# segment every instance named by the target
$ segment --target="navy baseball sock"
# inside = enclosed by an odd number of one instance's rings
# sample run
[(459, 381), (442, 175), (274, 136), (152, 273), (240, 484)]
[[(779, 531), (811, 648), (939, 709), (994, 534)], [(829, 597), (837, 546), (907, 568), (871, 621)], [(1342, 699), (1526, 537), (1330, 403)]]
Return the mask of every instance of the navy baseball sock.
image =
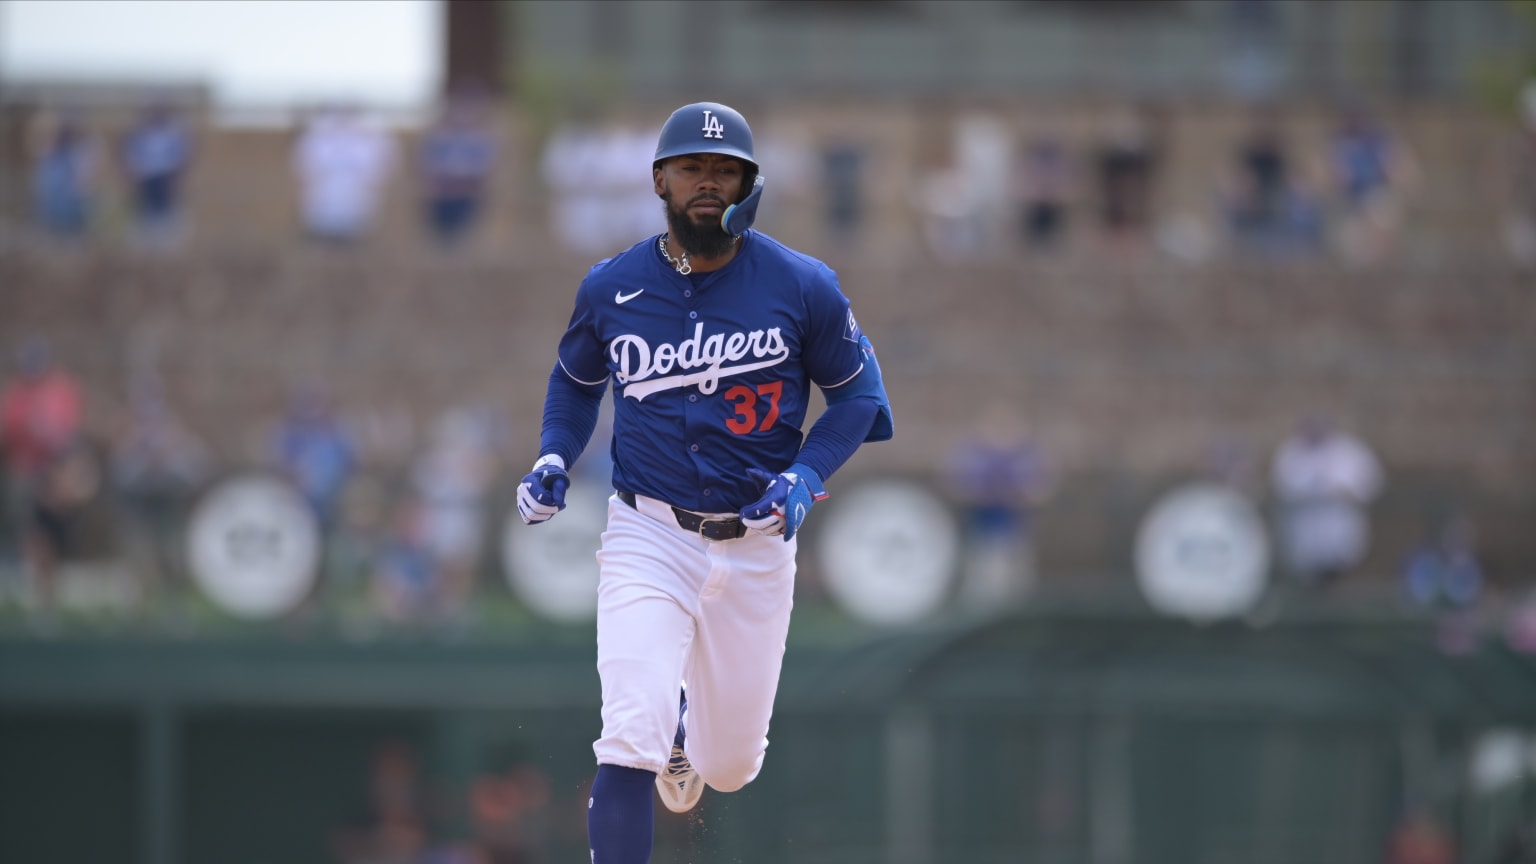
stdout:
[(592, 787), (587, 820), (592, 864), (646, 864), (650, 861), (654, 834), (653, 798), (656, 774), (650, 771), (602, 763), (598, 768)]

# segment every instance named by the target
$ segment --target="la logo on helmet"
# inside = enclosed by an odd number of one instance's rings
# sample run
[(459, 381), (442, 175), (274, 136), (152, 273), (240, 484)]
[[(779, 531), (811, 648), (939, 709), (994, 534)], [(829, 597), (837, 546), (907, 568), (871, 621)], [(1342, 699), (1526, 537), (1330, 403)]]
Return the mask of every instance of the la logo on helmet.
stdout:
[(723, 140), (723, 125), (718, 117), (713, 116), (712, 110), (703, 110), (705, 122), (702, 130), (704, 138), (711, 138)]

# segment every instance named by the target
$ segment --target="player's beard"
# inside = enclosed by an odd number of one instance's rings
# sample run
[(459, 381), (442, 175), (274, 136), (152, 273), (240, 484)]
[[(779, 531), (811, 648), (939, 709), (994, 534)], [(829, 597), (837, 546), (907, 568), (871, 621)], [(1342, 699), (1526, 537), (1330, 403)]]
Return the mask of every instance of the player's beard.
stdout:
[(694, 222), (688, 215), (685, 208), (674, 208), (670, 190), (663, 198), (670, 238), (674, 246), (679, 246), (693, 257), (709, 259), (721, 257), (730, 251), (735, 241), (724, 229), (717, 218), (706, 218), (702, 224)]

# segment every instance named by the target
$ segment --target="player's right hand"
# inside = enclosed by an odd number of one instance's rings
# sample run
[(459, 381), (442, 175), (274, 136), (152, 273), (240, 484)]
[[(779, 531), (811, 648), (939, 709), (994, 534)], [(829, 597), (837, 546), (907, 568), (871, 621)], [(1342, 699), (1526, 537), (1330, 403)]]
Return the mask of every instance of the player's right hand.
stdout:
[(521, 480), (517, 493), (518, 511), (525, 524), (537, 524), (547, 521), (566, 506), (565, 495), (570, 479), (561, 456), (550, 454), (542, 457), (534, 464), (533, 470)]

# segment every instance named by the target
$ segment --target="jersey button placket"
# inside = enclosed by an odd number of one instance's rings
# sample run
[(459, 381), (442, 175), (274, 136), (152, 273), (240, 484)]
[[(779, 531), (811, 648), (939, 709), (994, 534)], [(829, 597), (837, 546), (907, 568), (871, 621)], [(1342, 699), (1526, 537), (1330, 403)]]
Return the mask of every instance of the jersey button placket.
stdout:
[[(690, 434), (697, 434), (702, 431), (702, 425), (708, 422), (706, 418), (709, 410), (700, 406), (700, 394), (690, 386), (691, 392), (687, 393), (685, 410)], [(683, 296), (688, 302), (684, 304), (687, 309), (687, 318), (689, 322), (698, 322), (699, 313), (695, 307), (698, 303), (697, 290), (690, 286), (682, 291)], [(697, 440), (688, 444), (688, 451), (693, 455), (696, 468), (701, 475), (708, 473), (702, 459), (698, 455), (701, 451), (701, 447)], [(694, 334), (693, 324), (685, 325), (684, 332), (690, 339)], [(707, 490), (700, 490), (706, 496), (710, 494)]]

